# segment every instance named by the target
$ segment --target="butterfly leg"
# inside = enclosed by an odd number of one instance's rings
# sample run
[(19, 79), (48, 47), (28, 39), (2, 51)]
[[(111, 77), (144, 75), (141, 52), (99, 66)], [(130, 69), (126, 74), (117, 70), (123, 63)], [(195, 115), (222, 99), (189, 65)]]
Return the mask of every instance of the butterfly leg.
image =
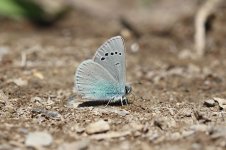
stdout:
[(121, 99), (121, 103), (123, 107), (123, 97), (119, 98)]
[(109, 104), (113, 99), (110, 99), (106, 105), (105, 107), (107, 107)]
[(124, 99), (126, 103), (127, 106), (128, 104), (128, 99), (125, 97)]

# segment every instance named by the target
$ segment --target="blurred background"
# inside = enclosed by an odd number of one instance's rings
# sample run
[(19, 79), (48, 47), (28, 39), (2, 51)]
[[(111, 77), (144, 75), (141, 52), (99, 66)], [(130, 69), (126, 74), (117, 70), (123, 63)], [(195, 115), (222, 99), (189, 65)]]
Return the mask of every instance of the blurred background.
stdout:
[[(221, 132), (225, 126), (225, 105), (218, 106), (213, 99), (210, 105), (204, 106), (202, 101), (216, 97), (226, 98), (226, 41), (226, 1), (220, 0), (93, 0), (0, 0), (0, 125), (0, 147), (11, 149), (17, 147), (22, 148), (26, 147), (27, 134), (34, 131), (47, 131), (54, 139), (47, 149), (56, 149), (66, 142), (70, 142), (91, 137), (83, 130), (88, 124), (101, 118), (110, 121), (111, 129), (120, 133), (129, 129), (133, 129), (132, 133), (121, 139), (105, 140), (100, 142), (90, 141), (87, 147), (98, 146), (102, 149), (106, 148), (117, 149), (131, 149), (130, 145), (142, 149), (169, 149), (172, 145), (173, 149), (204, 149), (209, 146), (213, 149), (217, 148), (222, 149), (226, 147), (225, 132), (218, 138), (212, 138), (212, 132), (218, 134), (218, 129), (213, 131), (208, 129), (219, 127)], [(109, 106), (109, 111), (105, 112), (87, 107), (82, 109), (74, 105), (68, 108), (69, 103), (80, 100), (73, 91), (74, 81), (74, 74), (78, 66), (82, 61), (92, 58), (97, 48), (108, 39), (119, 34), (125, 39), (127, 70), (127, 81), (137, 83), (132, 85), (134, 97), (130, 98), (131, 105), (122, 108), (130, 113), (120, 118)], [(125, 125), (133, 121), (142, 125), (142, 130)], [(201, 124), (202, 128), (194, 125)], [(113, 107), (117, 110), (122, 107)]]

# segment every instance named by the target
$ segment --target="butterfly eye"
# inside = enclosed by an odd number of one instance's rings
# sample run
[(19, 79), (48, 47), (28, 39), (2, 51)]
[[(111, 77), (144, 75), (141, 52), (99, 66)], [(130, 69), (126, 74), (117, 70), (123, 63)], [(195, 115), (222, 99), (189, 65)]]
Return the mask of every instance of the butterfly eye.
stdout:
[(113, 51), (111, 54), (112, 55), (114, 55)]
[(114, 53), (117, 54), (117, 52)]
[(103, 58), (102, 56), (101, 60), (105, 60), (104, 56)]
[(108, 53), (105, 53), (105, 56), (108, 56)]
[(121, 53), (118, 54), (121, 55)]

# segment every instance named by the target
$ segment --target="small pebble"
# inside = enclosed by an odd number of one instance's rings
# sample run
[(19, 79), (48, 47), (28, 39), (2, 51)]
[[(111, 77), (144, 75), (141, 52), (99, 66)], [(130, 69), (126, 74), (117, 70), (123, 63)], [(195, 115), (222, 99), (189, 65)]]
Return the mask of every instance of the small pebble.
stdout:
[(120, 34), (126, 39), (128, 39), (132, 37), (132, 33), (130, 32), (131, 31), (125, 28), (121, 30)]
[(159, 133), (156, 131), (150, 131), (152, 132), (148, 132), (147, 136), (149, 141), (153, 142), (160, 137)]
[(87, 134), (92, 134), (105, 132), (109, 130), (110, 130), (110, 128), (109, 123), (103, 120), (99, 120), (99, 121), (92, 123), (87, 126), (85, 130)]
[(131, 51), (134, 53), (138, 52), (140, 48), (139, 44), (137, 43), (133, 43), (131, 46)]
[(81, 141), (77, 141), (72, 143), (65, 143), (59, 146), (58, 150), (84, 150), (88, 148), (90, 141), (88, 140), (79, 140)]
[(141, 130), (145, 127), (141, 124), (136, 123), (133, 123), (129, 124), (129, 125), (131, 129), (131, 130), (136, 131), (143, 131)]
[(203, 148), (201, 144), (197, 143), (193, 143), (191, 146), (193, 150), (202, 150)]
[(181, 50), (179, 54), (178, 52), (178, 58), (181, 59), (189, 59), (194, 58), (194, 54), (190, 51), (192, 50), (186, 49), (182, 50)]
[(26, 138), (25, 143), (26, 146), (36, 147), (39, 146), (48, 146), (52, 144), (53, 140), (52, 136), (49, 133), (45, 132), (31, 132), (31, 134), (30, 132)]
[(219, 106), (221, 109), (225, 109), (226, 111), (226, 99), (216, 97), (212, 98), (217, 102), (218, 102)]
[(32, 97), (31, 100), (31, 102), (36, 103), (42, 103), (44, 100), (42, 98), (38, 97)]
[(172, 133), (169, 137), (169, 140), (178, 140), (182, 138), (181, 134), (178, 132), (174, 132), (176, 133)]
[(5, 104), (8, 100), (8, 96), (6, 95), (5, 94), (1, 89), (0, 92), (0, 103), (1, 103)]
[(182, 116), (185, 117), (191, 117), (192, 115), (192, 110), (189, 108), (184, 108), (181, 113)]
[(209, 127), (207, 125), (203, 124), (196, 124), (198, 125), (193, 125), (189, 128), (192, 130), (196, 132), (198, 131), (201, 132), (205, 132), (209, 130)]
[(59, 112), (55, 111), (50, 111), (43, 109), (38, 108), (34, 108), (33, 110), (32, 108), (32, 113), (37, 114), (41, 114), (47, 117), (48, 118), (58, 120), (60, 120), (62, 116), (61, 115)]
[(113, 112), (119, 115), (124, 117), (125, 116), (129, 114), (129, 112), (125, 110), (116, 110)]
[(0, 61), (2, 61), (3, 56), (7, 54), (9, 51), (10, 50), (6, 47), (0, 47)]
[(215, 101), (213, 99), (209, 99), (204, 101), (204, 105), (208, 107), (214, 107), (215, 105)]
[(182, 131), (181, 135), (182, 133), (182, 137), (185, 137), (183, 138), (190, 136), (196, 132), (192, 130), (188, 130), (190, 131)]
[(28, 82), (27, 80), (24, 80), (20, 78), (17, 79), (12, 80), (12, 82), (16, 84), (18, 86), (25, 86), (29, 83)]
[(226, 140), (226, 126), (215, 126), (213, 132), (212, 130), (211, 138), (216, 139), (221, 138), (225, 138)]
[(75, 128), (76, 133), (80, 134), (84, 132), (85, 130), (86, 129), (78, 126), (73, 127)]
[(46, 111), (45, 116), (46, 114), (46, 117), (53, 119), (60, 120), (62, 116), (61, 115), (59, 112), (55, 111)]

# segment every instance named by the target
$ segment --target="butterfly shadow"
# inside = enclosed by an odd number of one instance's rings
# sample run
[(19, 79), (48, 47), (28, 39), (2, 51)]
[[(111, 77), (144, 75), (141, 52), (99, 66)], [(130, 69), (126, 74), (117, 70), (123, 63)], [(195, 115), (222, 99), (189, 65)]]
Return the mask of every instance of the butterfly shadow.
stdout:
[[(84, 107), (99, 106), (122, 106), (121, 101), (114, 102), (110, 102), (108, 105), (108, 101), (101, 101), (95, 100), (97, 101), (87, 101), (82, 103), (77, 106), (80, 107)], [(126, 105), (125, 101), (123, 101), (123, 105)]]

